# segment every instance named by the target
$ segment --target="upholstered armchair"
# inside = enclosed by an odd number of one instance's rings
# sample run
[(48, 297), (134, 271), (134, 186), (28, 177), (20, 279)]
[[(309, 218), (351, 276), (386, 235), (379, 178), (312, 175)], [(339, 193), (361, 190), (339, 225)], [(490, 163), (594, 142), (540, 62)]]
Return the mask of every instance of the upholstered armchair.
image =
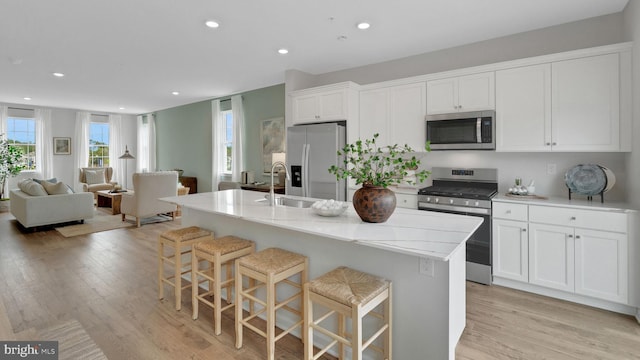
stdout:
[(116, 181), (111, 181), (113, 174), (113, 167), (104, 167), (102, 168), (80, 168), (79, 175), (79, 181), (82, 186), (83, 192), (90, 192), (94, 193), (94, 198), (96, 197), (95, 192), (101, 190), (112, 190), (117, 183)]
[(172, 219), (175, 220), (176, 205), (160, 201), (157, 199), (165, 197), (177, 196), (178, 182), (178, 173), (174, 171), (163, 171), (165, 172), (133, 173), (133, 192), (126, 192), (122, 194), (121, 207), (122, 221), (125, 221), (127, 215), (135, 217), (137, 227), (141, 226), (141, 219), (155, 216), (159, 214), (171, 213)]

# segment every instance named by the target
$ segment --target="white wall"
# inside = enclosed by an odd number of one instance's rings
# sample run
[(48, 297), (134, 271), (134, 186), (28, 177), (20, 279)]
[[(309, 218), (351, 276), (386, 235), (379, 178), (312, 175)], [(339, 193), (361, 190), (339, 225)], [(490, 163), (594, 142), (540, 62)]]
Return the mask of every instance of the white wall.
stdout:
[[(64, 109), (52, 108), (52, 137), (71, 137), (71, 155), (53, 155), (53, 175), (60, 181), (73, 186), (74, 180), (75, 160), (74, 156), (78, 142), (75, 138), (75, 122), (77, 110), (71, 109)], [(137, 140), (136, 116), (123, 114), (122, 117), (122, 129), (121, 134), (122, 144), (130, 144), (130, 149), (135, 147)], [(32, 177), (41, 178), (41, 175), (36, 173), (26, 173), (9, 180), (9, 188), (15, 188), (18, 181), (23, 178)], [(129, 183), (131, 183), (131, 177), (135, 170), (135, 166), (129, 166), (128, 170), (129, 174)], [(32, 108), (24, 105), (10, 104), (2, 104), (12, 107), (27, 108)], [(124, 147), (121, 152), (124, 153)]]
[[(634, 95), (633, 112), (634, 121), (633, 126), (633, 133), (632, 152), (625, 157), (625, 167), (627, 168), (628, 182), (628, 186), (627, 191), (629, 200), (636, 208), (640, 209), (640, 119), (640, 100)], [(633, 73), (632, 84), (636, 94), (640, 93), (640, 5), (637, 0), (630, 0), (624, 11), (624, 27), (626, 40), (636, 42), (633, 49), (632, 62)]]
[[(628, 41), (623, 32), (623, 13), (608, 15), (457, 47), (376, 64), (324, 74), (312, 75), (297, 71), (287, 72), (286, 91), (346, 81), (353, 81), (361, 85), (462, 68), (604, 45)], [(505, 192), (513, 183), (515, 177), (520, 177), (528, 184), (531, 179), (535, 180), (537, 193), (547, 196), (568, 196), (563, 175), (572, 166), (583, 163), (594, 163), (610, 168), (616, 176), (617, 182), (613, 189), (605, 195), (605, 200), (629, 201), (629, 170), (638, 172), (631, 163), (640, 164), (640, 156), (621, 153), (503, 153), (480, 151), (435, 151), (425, 155), (422, 161), (427, 169), (433, 166), (478, 167), (498, 168), (499, 178), (499, 192)], [(556, 174), (547, 174), (547, 164), (556, 164)], [(634, 15), (632, 21), (635, 25), (640, 19), (640, 15)], [(291, 106), (286, 106), (286, 117), (291, 116)], [(640, 185), (633, 185), (639, 188), (634, 193), (640, 195)], [(637, 128), (636, 122), (636, 138), (640, 139)], [(638, 180), (639, 173), (633, 178)], [(635, 64), (639, 63), (635, 55)]]

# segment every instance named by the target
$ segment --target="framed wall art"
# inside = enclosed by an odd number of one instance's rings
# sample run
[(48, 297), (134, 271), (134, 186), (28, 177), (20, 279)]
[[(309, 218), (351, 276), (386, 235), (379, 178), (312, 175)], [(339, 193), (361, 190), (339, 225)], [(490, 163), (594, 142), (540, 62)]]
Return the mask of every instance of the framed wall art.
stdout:
[(54, 155), (67, 155), (71, 154), (71, 138), (69, 137), (54, 137), (53, 139)]
[(263, 173), (268, 174), (271, 172), (272, 153), (285, 153), (285, 134), (284, 117), (262, 120), (261, 125), (261, 134)]

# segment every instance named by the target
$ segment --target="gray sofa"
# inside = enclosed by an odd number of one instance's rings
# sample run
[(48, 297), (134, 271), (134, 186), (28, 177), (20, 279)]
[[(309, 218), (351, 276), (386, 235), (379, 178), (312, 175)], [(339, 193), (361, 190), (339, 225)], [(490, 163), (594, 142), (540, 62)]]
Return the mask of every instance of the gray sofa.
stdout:
[(10, 190), (10, 211), (18, 221), (26, 228), (75, 221), (82, 221), (94, 217), (94, 195), (90, 192), (57, 195), (33, 196), (27, 194), (18, 189)]

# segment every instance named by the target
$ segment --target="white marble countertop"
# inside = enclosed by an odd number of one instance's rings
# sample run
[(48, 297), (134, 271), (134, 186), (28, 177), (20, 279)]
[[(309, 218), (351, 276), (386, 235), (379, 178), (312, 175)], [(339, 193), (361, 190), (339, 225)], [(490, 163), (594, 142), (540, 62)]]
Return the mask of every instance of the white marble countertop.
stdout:
[[(306, 209), (282, 206), (270, 207), (264, 199), (264, 193), (236, 189), (163, 198), (159, 200), (177, 204), (185, 208), (226, 215), (246, 220), (344, 241), (354, 242), (364, 245), (395, 252), (447, 261), (456, 250), (464, 245), (468, 239), (482, 223), (482, 218), (409, 209), (397, 208), (389, 219), (384, 223), (374, 224), (362, 222), (352, 205), (342, 215), (335, 217), (323, 217), (315, 214), (311, 208)], [(293, 198), (297, 197), (287, 195), (286, 197)]]
[(521, 198), (505, 195), (507, 194), (498, 194), (491, 200), (495, 202), (507, 202), (534, 205), (553, 206), (567, 206), (580, 209), (622, 212), (637, 211), (629, 203), (611, 201), (607, 201), (605, 193), (605, 198), (604, 203), (600, 203), (600, 196), (594, 196), (592, 201), (585, 200), (584, 196), (577, 196), (570, 200), (566, 197), (550, 197), (543, 199), (530, 199), (525, 197)]

